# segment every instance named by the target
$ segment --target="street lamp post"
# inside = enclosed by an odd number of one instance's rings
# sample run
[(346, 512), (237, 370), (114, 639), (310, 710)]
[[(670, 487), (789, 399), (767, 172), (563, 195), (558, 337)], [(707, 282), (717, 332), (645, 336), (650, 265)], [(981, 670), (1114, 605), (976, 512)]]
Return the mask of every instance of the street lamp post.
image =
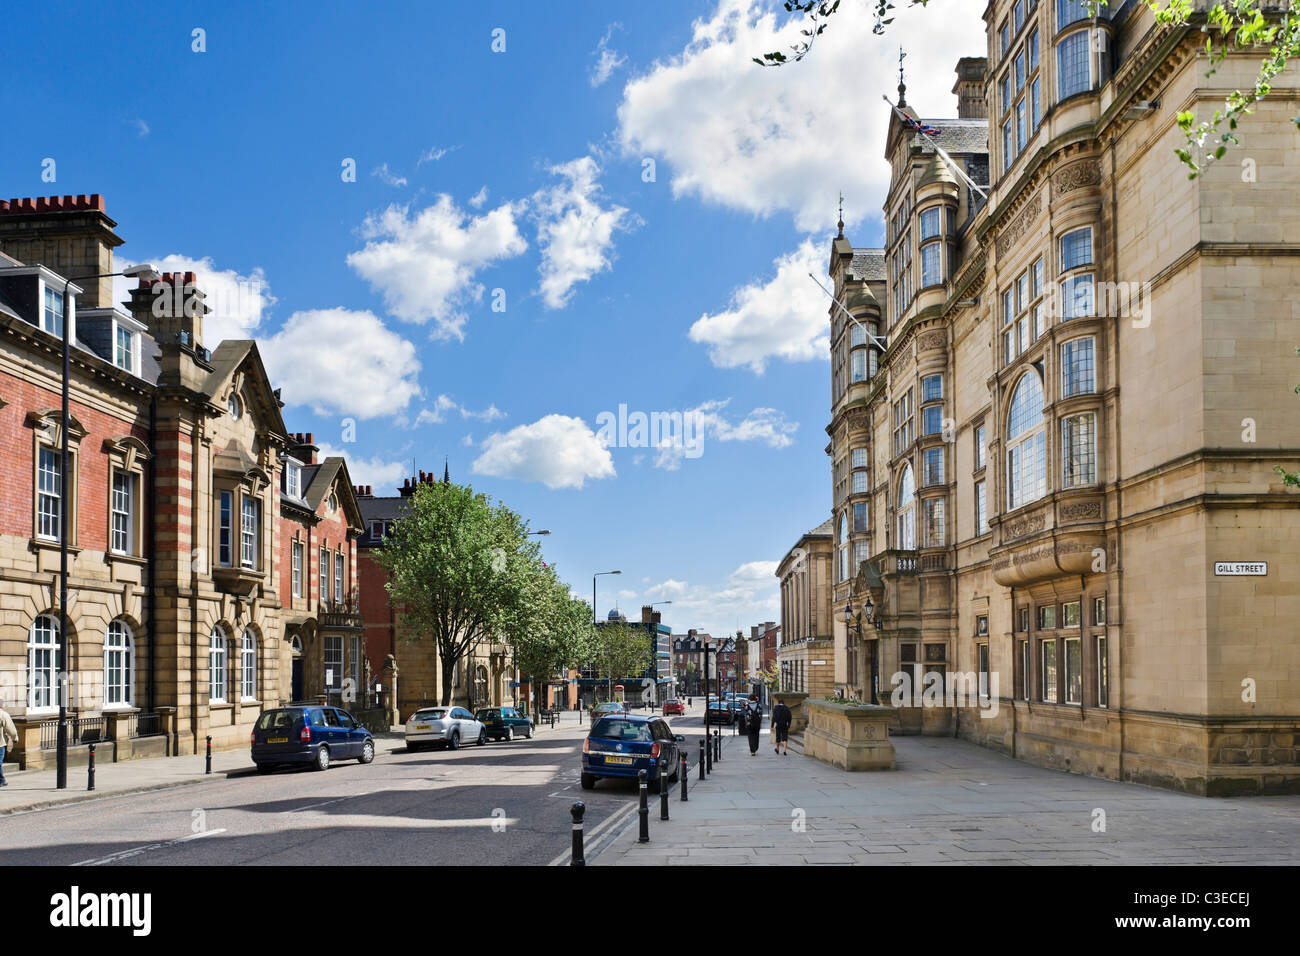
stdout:
[[(844, 621), (847, 629), (851, 628), (858, 639), (862, 641), (862, 623), (872, 623), (875, 607), (871, 600), (869, 594), (865, 598), (859, 617), (855, 618), (851, 601), (847, 602), (844, 611)], [(876, 649), (874, 645), (871, 649), (871, 657), (868, 678), (870, 703), (878, 704), (876, 689), (877, 675), (877, 666)]]
[(119, 276), (144, 279), (150, 282), (161, 277), (149, 264), (140, 264), (120, 272), (66, 278), (62, 296), (62, 378), (61, 403), (60, 535), (59, 606), (60, 610), (59, 655), (57, 672), (59, 708), (56, 748), (56, 789), (67, 789), (67, 674), (68, 652), (67, 640), (68, 624), (67, 602), (69, 513), (70, 509), (69, 490), (70, 362), (70, 334), (71, 324), (68, 306), (68, 291), (72, 283)]
[(592, 604), (593, 614), (593, 624), (598, 623), (597, 619), (596, 602), (596, 577), (603, 575), (621, 575), (621, 570), (612, 570), (614, 571), (599, 572), (593, 573), (593, 600)]

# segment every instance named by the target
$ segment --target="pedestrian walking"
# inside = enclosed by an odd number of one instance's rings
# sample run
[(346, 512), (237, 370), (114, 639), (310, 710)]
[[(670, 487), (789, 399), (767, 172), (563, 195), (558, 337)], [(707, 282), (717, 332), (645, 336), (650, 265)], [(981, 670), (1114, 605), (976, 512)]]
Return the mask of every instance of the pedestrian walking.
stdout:
[(777, 698), (777, 703), (772, 712), (771, 717), (775, 748), (775, 752), (788, 755), (788, 733), (792, 718), (792, 712), (785, 704), (782, 698)]
[(16, 728), (11, 717), (6, 710), (0, 707), (0, 787), (7, 786), (7, 782), (4, 778), (3, 763), (9, 749), (17, 744), (18, 736)]
[(745, 729), (748, 735), (751, 756), (755, 755), (759, 746), (760, 729), (763, 715), (756, 694), (751, 694), (744, 712)]

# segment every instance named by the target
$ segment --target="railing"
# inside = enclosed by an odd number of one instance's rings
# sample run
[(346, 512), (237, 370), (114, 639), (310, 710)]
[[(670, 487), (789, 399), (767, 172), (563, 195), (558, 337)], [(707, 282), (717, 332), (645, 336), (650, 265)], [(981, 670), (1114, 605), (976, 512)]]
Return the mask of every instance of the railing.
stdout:
[(160, 735), (164, 733), (161, 715), (154, 713), (140, 713), (128, 715), (126, 738), (136, 738)]
[[(80, 744), (98, 743), (104, 739), (104, 717), (82, 717), (70, 715), (66, 718), (68, 746), (74, 746)], [(53, 750), (57, 748), (58, 730), (59, 720), (54, 719), (43, 721), (40, 726), (40, 746), (42, 750)]]

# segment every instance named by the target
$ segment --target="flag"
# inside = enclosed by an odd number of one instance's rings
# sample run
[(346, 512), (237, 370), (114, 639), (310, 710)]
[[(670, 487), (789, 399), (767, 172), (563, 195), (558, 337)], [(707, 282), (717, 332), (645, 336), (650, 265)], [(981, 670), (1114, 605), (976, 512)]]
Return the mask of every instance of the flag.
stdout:
[(933, 137), (941, 135), (941, 130), (931, 125), (923, 123), (914, 119), (907, 114), (900, 111), (899, 114), (902, 118), (905, 125), (912, 130)]

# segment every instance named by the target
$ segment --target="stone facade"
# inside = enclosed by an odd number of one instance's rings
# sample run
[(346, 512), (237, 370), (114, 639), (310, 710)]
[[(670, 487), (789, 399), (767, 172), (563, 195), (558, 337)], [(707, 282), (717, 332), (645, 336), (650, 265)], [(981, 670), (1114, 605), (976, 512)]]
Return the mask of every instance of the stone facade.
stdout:
[[(986, 203), (895, 116), (885, 150), (894, 172), (885, 206), (886, 248), (864, 251), (837, 237), (829, 266), (837, 294), (856, 318), (884, 332), (884, 348), (864, 344), (838, 306), (831, 314), (836, 602), (872, 603), (881, 629), (863, 628), (864, 652), (854, 667), (838, 652), (851, 689), (889, 701), (894, 675), (978, 675), (984, 699), (937, 707), (899, 706), (897, 731), (959, 734), (1035, 763), (1204, 794), (1300, 791), (1300, 630), (1299, 501), (1274, 468), (1300, 469), (1295, 287), (1300, 275), (1300, 163), (1291, 119), (1300, 108), (1294, 65), (1239, 130), (1243, 145), (1195, 181), (1171, 153), (1182, 141), (1175, 114), (1213, 111), (1227, 89), (1253, 86), (1259, 54), (1233, 55), (1208, 82), (1203, 39), (1197, 28), (1164, 30), (1141, 4), (1113, 4), (1112, 20), (1059, 23), (1057, 3), (989, 2), (983, 137), (976, 137), (968, 94), (955, 120), (925, 119), (962, 169), (989, 189)], [(1216, 562), (1267, 562), (1259, 577), (1216, 574)], [(959, 84), (972, 82), (970, 58), (959, 67)], [(835, 621), (837, 652), (850, 633)]]

